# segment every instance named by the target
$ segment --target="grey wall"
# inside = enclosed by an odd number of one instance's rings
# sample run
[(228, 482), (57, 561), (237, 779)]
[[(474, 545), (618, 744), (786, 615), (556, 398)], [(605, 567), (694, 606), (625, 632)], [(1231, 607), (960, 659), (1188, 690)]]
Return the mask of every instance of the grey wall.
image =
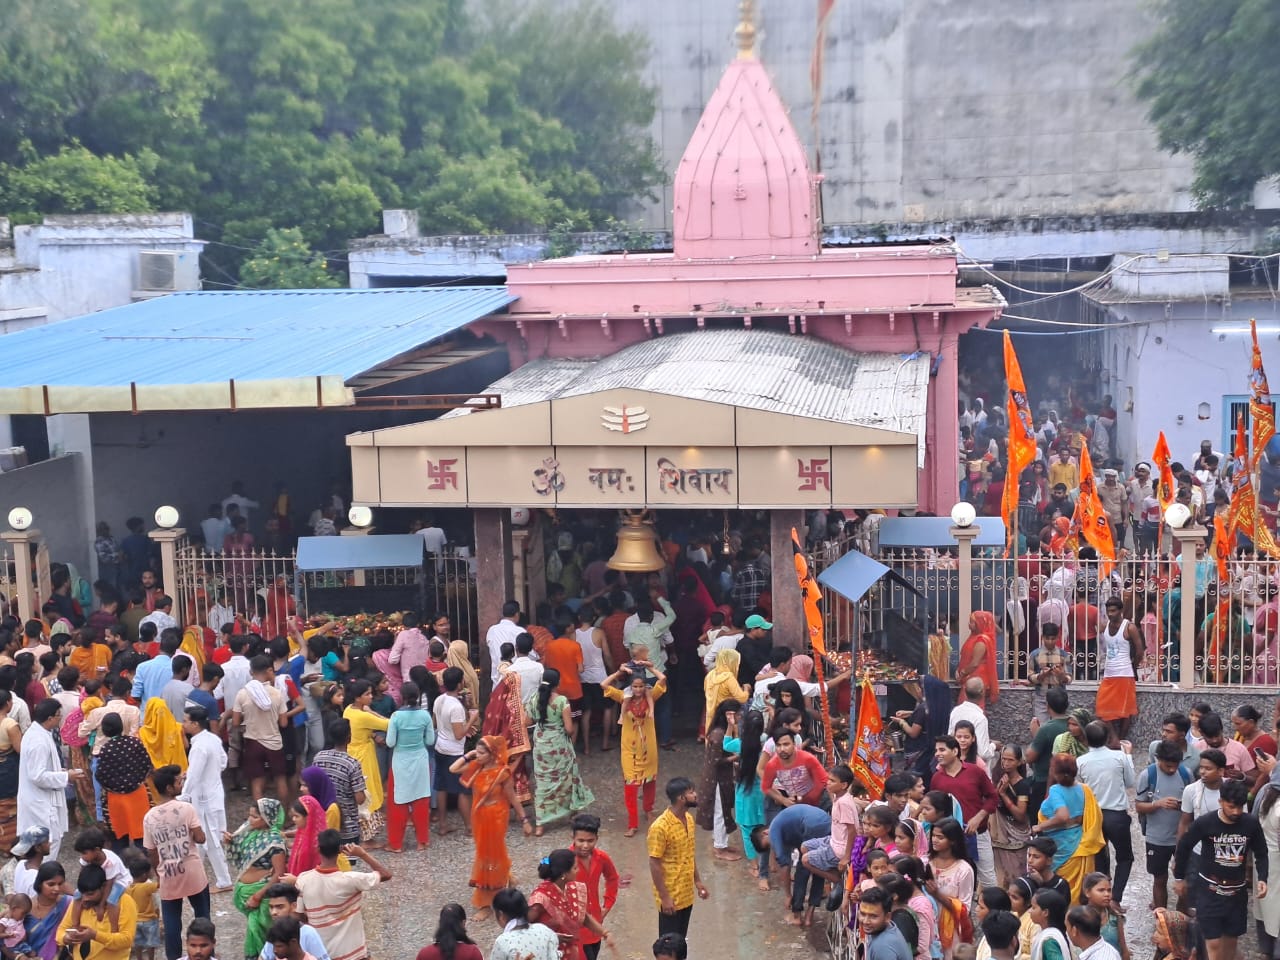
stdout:
[(94, 535), (93, 520), (83, 507), (88, 479), (85, 461), (80, 454), (70, 454), (0, 474), (0, 522), (4, 522), (13, 506), (22, 506), (30, 509), (34, 517), (34, 526), (42, 532), (49, 547), (51, 560), (72, 563), (86, 580), (91, 576), (90, 557)]
[[(1161, 152), (1126, 79), (1131, 48), (1151, 30), (1142, 0), (1076, 0), (1068, 4), (1028, 0), (839, 0), (830, 20), (820, 122), (826, 223), (895, 223), (1033, 215), (1166, 212), (1188, 209), (1189, 162)], [(734, 52), (732, 32), (738, 17), (736, 0), (653, 0), (647, 3), (611, 0), (619, 24), (639, 27), (654, 43), (649, 77), (660, 89), (660, 109), (653, 128), (669, 172), (674, 170), (704, 105)], [(759, 6), (760, 50), (803, 141), (811, 147), (809, 66), (815, 35), (816, 0), (761, 0)], [(644, 214), (649, 224), (670, 226), (670, 190)]]

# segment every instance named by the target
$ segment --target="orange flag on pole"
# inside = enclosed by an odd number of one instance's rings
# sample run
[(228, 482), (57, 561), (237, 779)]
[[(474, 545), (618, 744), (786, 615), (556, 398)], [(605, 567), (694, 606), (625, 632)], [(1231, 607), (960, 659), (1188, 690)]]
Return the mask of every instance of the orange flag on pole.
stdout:
[(1006, 401), (1008, 426), (1007, 457), (1008, 462), (1002, 497), (1002, 513), (1007, 532), (1008, 546), (1012, 550), (1014, 521), (1019, 501), (1020, 478), (1023, 471), (1032, 464), (1036, 456), (1036, 445), (1033, 420), (1019, 363), (1008, 330), (1003, 337), (1005, 376), (1008, 392)]
[(1101, 559), (1108, 562), (1103, 564), (1103, 575), (1109, 573), (1116, 556), (1114, 539), (1110, 523), (1101, 502), (1096, 486), (1096, 481), (1087, 445), (1082, 444), (1080, 454), (1080, 473), (1079, 492), (1074, 511), (1073, 523), (1088, 543), (1094, 547)]
[(1252, 351), (1251, 368), (1249, 376), (1250, 395), (1249, 412), (1252, 430), (1252, 452), (1249, 465), (1251, 472), (1256, 472), (1263, 453), (1267, 445), (1275, 434), (1275, 413), (1273, 408), (1257, 335), (1256, 320), (1251, 318)]
[(1229, 549), (1235, 546), (1237, 535), (1242, 533), (1252, 541), (1257, 552), (1280, 558), (1280, 548), (1260, 514), (1248, 462), (1249, 454), (1243, 415), (1239, 415), (1237, 421), (1236, 433), (1229, 485), (1230, 494), (1225, 541)]
[[(816, 579), (812, 575), (796, 529), (792, 527), (793, 560), (799, 586), (801, 591), (808, 636), (814, 652), (814, 664), (818, 681), (821, 708), (824, 716), (830, 715), (827, 684), (824, 675), (825, 653), (824, 622), (820, 605), (822, 594)], [(833, 731), (828, 723), (825, 727), (825, 745), (828, 757), (834, 755)]]
[(1158, 498), (1161, 506), (1161, 517), (1173, 502), (1176, 496), (1176, 483), (1171, 469), (1172, 459), (1169, 446), (1162, 430), (1158, 436), (1152, 459), (1157, 471), (1159, 490)]
[(873, 799), (879, 799), (883, 793), (885, 780), (889, 771), (889, 762), (884, 743), (882, 718), (873, 687), (869, 679), (864, 678), (859, 685), (856, 722), (851, 736), (850, 766), (854, 774), (865, 786)]

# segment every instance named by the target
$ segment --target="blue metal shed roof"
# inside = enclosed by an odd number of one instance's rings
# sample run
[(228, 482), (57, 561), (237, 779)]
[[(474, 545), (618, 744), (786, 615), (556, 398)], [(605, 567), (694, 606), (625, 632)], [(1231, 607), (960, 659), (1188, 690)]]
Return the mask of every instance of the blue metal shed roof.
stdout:
[[(201, 291), (177, 293), (12, 334), (3, 339), (8, 386), (0, 389), (0, 413), (91, 412), (105, 410), (295, 406), (302, 394), (329, 406), (351, 402), (344, 382), (508, 306), (514, 299), (503, 287), (434, 287), (356, 290)], [(204, 388), (182, 396), (181, 387)], [(225, 392), (230, 403), (218, 402)]]
[(295, 562), (299, 571), (317, 571), (400, 568), (421, 566), (424, 558), (424, 539), (416, 534), (386, 535), (341, 536), (299, 537)]

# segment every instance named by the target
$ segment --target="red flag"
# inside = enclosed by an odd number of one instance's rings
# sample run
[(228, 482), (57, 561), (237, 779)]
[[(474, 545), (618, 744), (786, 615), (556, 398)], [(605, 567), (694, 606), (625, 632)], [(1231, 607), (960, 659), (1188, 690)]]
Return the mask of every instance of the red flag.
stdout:
[(1161, 507), (1161, 516), (1173, 502), (1176, 496), (1176, 483), (1171, 469), (1172, 459), (1168, 444), (1162, 430), (1158, 436), (1152, 459), (1156, 467), (1159, 487), (1158, 497)]
[(1033, 420), (1019, 363), (1008, 331), (1005, 330), (1003, 339), (1005, 374), (1008, 394), (1006, 403), (1008, 424), (1007, 458), (1008, 462), (1002, 497), (1002, 513), (1006, 526), (1009, 550), (1013, 548), (1012, 540), (1015, 517), (1018, 505), (1021, 473), (1035, 461), (1036, 445)]
[(1116, 557), (1115, 545), (1111, 527), (1097, 491), (1095, 477), (1087, 445), (1082, 445), (1080, 453), (1080, 473), (1079, 492), (1073, 517), (1073, 524), (1104, 561), (1102, 572), (1108, 574)]
[(889, 771), (889, 763), (883, 736), (883, 722), (872, 684), (867, 678), (860, 683), (855, 727), (851, 733), (850, 766), (854, 774), (865, 786), (873, 799), (878, 799), (883, 795), (884, 783)]
[(1250, 470), (1256, 472), (1262, 455), (1268, 443), (1275, 434), (1275, 413), (1273, 408), (1257, 335), (1256, 321), (1251, 318), (1252, 351), (1251, 368), (1249, 376), (1250, 395), (1249, 410), (1252, 432), (1252, 454), (1250, 458)]

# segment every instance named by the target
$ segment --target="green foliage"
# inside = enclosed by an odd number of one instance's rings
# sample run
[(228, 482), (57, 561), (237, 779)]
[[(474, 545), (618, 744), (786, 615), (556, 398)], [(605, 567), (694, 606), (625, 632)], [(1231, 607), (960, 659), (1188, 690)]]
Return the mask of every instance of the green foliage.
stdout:
[(120, 158), (96, 156), (84, 147), (77, 144), (62, 149), (53, 156), (35, 158), (19, 166), (0, 165), (0, 210), (48, 213), (133, 213), (153, 210), (156, 198), (152, 183), (158, 163), (158, 157), (148, 149), (138, 155)]
[(243, 285), (256, 289), (309, 289), (340, 287), (340, 280), (327, 270), (324, 257), (313, 251), (298, 228), (276, 229), (272, 228), (241, 266), (240, 277)]
[(292, 228), (311, 250), (338, 251), (353, 237), (376, 231), (381, 207), (416, 206), (425, 229), (479, 233), (538, 230), (565, 220), (578, 229), (600, 228), (663, 180), (647, 127), (654, 115), (655, 92), (641, 80), (649, 52), (638, 36), (618, 32), (601, 0), (498, 0), (470, 6), (462, 0), (386, 0), (373, 4), (318, 0), (7, 0), (16, 10), (0, 33), (0, 198), (11, 215), (83, 210), (188, 209), (195, 212), (201, 236), (214, 242), (206, 250), (208, 276), (233, 281), (248, 250), (268, 255), (285, 235), (269, 233)]
[(1162, 148), (1191, 154), (1195, 161), (1194, 195), (1199, 206), (1210, 208), (1240, 208), (1250, 204), (1255, 182), (1280, 175), (1280, 115), (1270, 105), (1280, 87), (1280, 5), (1273, 0), (1158, 0), (1155, 7), (1159, 21), (1156, 33), (1136, 50), (1137, 93), (1149, 103), (1149, 114), (1158, 132)]

